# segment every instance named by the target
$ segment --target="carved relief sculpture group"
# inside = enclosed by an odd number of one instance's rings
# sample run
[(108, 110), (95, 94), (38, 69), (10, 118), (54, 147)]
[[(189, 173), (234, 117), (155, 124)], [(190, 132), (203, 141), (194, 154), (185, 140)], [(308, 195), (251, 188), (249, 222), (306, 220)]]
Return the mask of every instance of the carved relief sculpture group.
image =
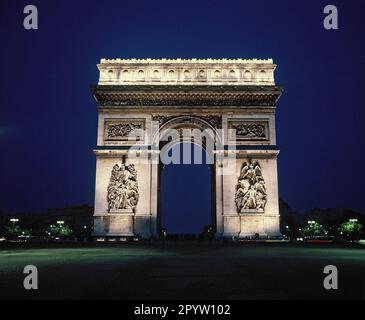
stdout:
[(249, 139), (266, 139), (266, 128), (264, 124), (256, 123), (246, 123), (242, 122), (244, 123), (232, 124), (232, 128), (236, 130), (236, 135), (238, 138)]
[(238, 214), (243, 210), (248, 209), (255, 210), (263, 212), (267, 201), (267, 195), (264, 178), (263, 178), (260, 165), (257, 161), (252, 162), (244, 162), (241, 168), (241, 170), (236, 187), (235, 202)]
[(135, 168), (134, 164), (126, 165), (123, 162), (120, 166), (117, 164), (113, 167), (110, 180), (108, 187), (107, 193), (108, 207), (109, 212), (112, 210), (129, 210), (134, 211), (137, 205), (139, 198), (139, 194), (137, 178), (137, 172)]
[(107, 121), (105, 124), (105, 139), (108, 140), (126, 140), (139, 137), (141, 134), (141, 130), (144, 130), (143, 121), (130, 122), (128, 121)]

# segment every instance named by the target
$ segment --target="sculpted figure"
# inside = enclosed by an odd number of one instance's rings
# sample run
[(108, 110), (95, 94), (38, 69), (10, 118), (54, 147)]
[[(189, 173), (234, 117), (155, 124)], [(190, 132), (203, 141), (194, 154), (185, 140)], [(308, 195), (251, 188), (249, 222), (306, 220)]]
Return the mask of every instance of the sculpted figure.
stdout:
[(258, 194), (256, 197), (256, 208), (259, 209), (264, 209), (266, 202), (263, 197), (262, 195)]
[(117, 163), (114, 167), (113, 167), (109, 184), (108, 189), (107, 199), (108, 203), (108, 210), (129, 209), (135, 210), (138, 203), (139, 195), (138, 185), (137, 180), (137, 172), (133, 164), (126, 166), (123, 162), (120, 167)]
[(251, 184), (249, 191), (246, 193), (245, 198), (244, 208), (247, 209), (255, 209), (256, 207), (256, 196), (257, 194), (254, 186), (252, 185)]
[(240, 175), (236, 187), (235, 202), (238, 214), (243, 209), (251, 209), (264, 210), (267, 200), (267, 195), (264, 178), (263, 179), (261, 168), (257, 160), (254, 162), (244, 162), (241, 168)]

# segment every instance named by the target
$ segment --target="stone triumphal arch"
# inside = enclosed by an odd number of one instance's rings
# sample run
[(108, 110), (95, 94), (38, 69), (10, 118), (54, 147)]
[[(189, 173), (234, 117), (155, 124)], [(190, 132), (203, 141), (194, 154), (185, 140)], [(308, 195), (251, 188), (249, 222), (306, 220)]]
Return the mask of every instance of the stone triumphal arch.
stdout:
[[(94, 236), (115, 237), (139, 236), (146, 238), (158, 236), (160, 216), (160, 179), (162, 166), (160, 156), (167, 144), (171, 145), (184, 141), (196, 142), (206, 149), (212, 145), (214, 205), (214, 226), (217, 237), (250, 237), (254, 236), (269, 237), (279, 236), (279, 211), (277, 169), (277, 157), (279, 152), (276, 147), (275, 110), (283, 89), (275, 85), (274, 75), (275, 65), (272, 60), (217, 59), (102, 59), (98, 66), (100, 72), (99, 83), (91, 88), (98, 105), (98, 132), (96, 154), (96, 180), (94, 226)], [(200, 131), (202, 136), (196, 138)]]

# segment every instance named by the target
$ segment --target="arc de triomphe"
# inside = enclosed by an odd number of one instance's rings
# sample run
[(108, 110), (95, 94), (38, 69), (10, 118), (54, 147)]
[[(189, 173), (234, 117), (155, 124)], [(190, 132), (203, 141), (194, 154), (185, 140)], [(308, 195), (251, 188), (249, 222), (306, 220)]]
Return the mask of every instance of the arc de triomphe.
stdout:
[(164, 141), (179, 143), (183, 137), (170, 135), (163, 137), (167, 129), (175, 129), (179, 134), (188, 129), (197, 129), (211, 133), (214, 141), (213, 185), (214, 213), (213, 223), (217, 237), (250, 237), (254, 236), (269, 237), (279, 236), (279, 211), (277, 169), (277, 157), (279, 152), (276, 147), (275, 110), (283, 89), (275, 85), (274, 75), (275, 65), (272, 60), (218, 59), (102, 59), (98, 65), (100, 75), (98, 84), (91, 87), (98, 106), (98, 132), (96, 153), (96, 173), (94, 235), (104, 237), (122, 237), (139, 235), (144, 238), (157, 237), (160, 228), (161, 164), (159, 159)]

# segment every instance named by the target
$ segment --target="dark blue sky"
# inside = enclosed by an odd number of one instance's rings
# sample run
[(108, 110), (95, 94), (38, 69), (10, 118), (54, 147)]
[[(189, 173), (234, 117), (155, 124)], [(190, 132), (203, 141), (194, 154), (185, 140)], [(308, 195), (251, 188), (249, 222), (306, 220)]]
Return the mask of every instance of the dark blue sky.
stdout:
[[(162, 194), (163, 200), (161, 204), (162, 220), (162, 227), (167, 228), (169, 233), (183, 233), (188, 232), (197, 234), (203, 231), (204, 226), (209, 226), (212, 222), (212, 208), (211, 204), (212, 198), (211, 188), (212, 178), (212, 172), (209, 165), (207, 165), (206, 152), (196, 145), (184, 144), (191, 148), (191, 162), (194, 163), (194, 154), (202, 152), (202, 160), (203, 164), (186, 165), (171, 164), (164, 166), (162, 173)], [(183, 158), (184, 146), (181, 144), (172, 148), (176, 149), (180, 149), (180, 161), (183, 162)]]
[[(101, 1), (53, 0), (42, 1), (0, 0), (0, 56), (2, 64), (0, 85), (0, 209), (7, 211), (32, 211), (83, 203), (93, 204), (95, 160), (92, 150), (96, 143), (96, 106), (88, 87), (97, 82), (98, 74), (96, 64), (102, 57), (170, 58), (211, 57), (273, 58), (277, 64), (276, 81), (286, 89), (278, 105), (277, 121), (278, 145), (281, 150), (279, 161), (280, 195), (295, 209), (303, 211), (316, 207), (346, 207), (365, 212), (364, 197), (364, 110), (365, 48), (364, 39), (365, 1), (259, 1), (170, 1), (131, 1), (105, 0)], [(338, 5), (340, 30), (326, 32), (322, 25), (325, 4)], [(39, 31), (26, 31), (23, 27), (23, 9), (26, 4), (36, 4), (39, 10)], [(198, 188), (190, 191), (196, 195)], [(200, 170), (203, 183), (204, 172)]]

